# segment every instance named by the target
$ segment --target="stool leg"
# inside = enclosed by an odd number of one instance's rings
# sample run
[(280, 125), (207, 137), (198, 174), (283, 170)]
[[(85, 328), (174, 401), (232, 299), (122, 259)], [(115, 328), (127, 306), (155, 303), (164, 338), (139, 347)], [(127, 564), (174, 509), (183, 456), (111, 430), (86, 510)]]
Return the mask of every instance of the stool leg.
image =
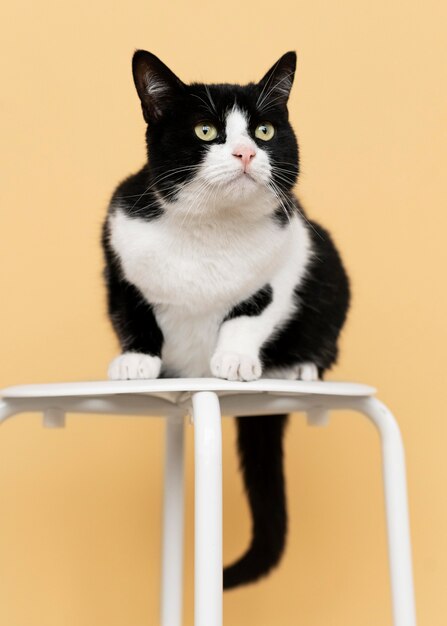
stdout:
[(161, 626), (181, 626), (182, 620), (183, 564), (184, 483), (183, 475), (184, 455), (184, 428), (183, 419), (167, 417), (166, 422), (165, 465), (164, 492), (163, 530), (162, 567), (161, 602)]
[(9, 418), (18, 413), (22, 411), (21, 410), (17, 405), (14, 409), (10, 404), (2, 400), (0, 400), (0, 424), (1, 424)]
[(387, 407), (378, 400), (372, 397), (361, 400), (359, 409), (370, 418), (378, 428), (381, 438), (387, 524), (394, 622), (394, 626), (416, 626), (416, 616), (413, 583), (411, 548), (404, 449), (400, 432), (397, 422)]
[(192, 395), (195, 438), (195, 610), (195, 626), (222, 626), (222, 596), (223, 592), (222, 579), (222, 462), (221, 417), (218, 396), (213, 392), (197, 392)]

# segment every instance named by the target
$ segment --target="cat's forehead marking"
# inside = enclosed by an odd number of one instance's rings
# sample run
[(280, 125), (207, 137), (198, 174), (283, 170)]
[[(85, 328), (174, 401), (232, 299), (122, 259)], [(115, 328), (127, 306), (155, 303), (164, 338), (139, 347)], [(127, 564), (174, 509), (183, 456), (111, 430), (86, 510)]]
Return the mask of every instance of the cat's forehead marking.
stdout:
[(241, 109), (235, 105), (228, 112), (226, 118), (226, 131), (227, 139), (231, 141), (232, 140), (236, 139), (236, 140), (242, 136), (248, 136), (248, 115)]

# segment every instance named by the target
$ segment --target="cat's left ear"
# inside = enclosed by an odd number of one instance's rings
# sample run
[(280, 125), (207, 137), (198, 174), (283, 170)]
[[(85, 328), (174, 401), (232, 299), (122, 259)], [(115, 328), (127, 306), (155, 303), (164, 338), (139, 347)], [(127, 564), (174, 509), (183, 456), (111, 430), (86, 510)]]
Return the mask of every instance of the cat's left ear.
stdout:
[(135, 51), (132, 61), (132, 67), (134, 80), (137, 91), (140, 98), (144, 117), (147, 123), (158, 121), (171, 106), (173, 102), (185, 88), (185, 84), (156, 56), (149, 52), (142, 50)]
[(296, 68), (297, 56), (295, 51), (289, 51), (282, 56), (268, 71), (258, 84), (260, 88), (260, 93), (258, 105), (260, 106), (267, 105), (270, 101), (276, 105), (286, 105), (289, 97), (293, 82)]

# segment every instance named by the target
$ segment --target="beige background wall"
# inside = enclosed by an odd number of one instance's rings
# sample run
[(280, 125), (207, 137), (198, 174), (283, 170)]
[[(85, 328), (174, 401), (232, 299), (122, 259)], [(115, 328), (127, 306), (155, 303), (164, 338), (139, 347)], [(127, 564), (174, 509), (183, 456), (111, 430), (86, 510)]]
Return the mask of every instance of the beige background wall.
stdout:
[[(130, 73), (131, 53), (140, 46), (159, 54), (184, 80), (245, 81), (258, 78), (287, 49), (297, 49), (300, 63), (289, 109), (303, 149), (299, 193), (309, 213), (333, 231), (352, 277), (354, 302), (342, 344), (342, 359), (330, 377), (374, 383), (399, 418), (407, 447), (418, 611), (421, 626), (445, 626), (447, 609), (447, 421), (443, 404), (446, 381), (446, 95), (446, 3), (441, 0), (375, 0), (244, 2), (230, 0), (220, 3), (137, 0), (133, 2), (26, 0), (2, 5), (0, 18), (1, 236), (0, 387), (17, 383), (101, 379), (117, 348), (105, 315), (99, 232), (109, 195), (120, 178), (139, 167), (144, 157), (143, 124)], [(38, 417), (29, 415), (5, 424), (0, 435), (0, 623), (8, 626), (146, 626), (157, 623), (163, 428), (161, 421), (72, 416), (65, 431), (42, 430)], [(266, 582), (225, 596), (226, 625), (388, 626), (390, 617), (378, 441), (370, 425), (353, 414), (339, 414), (325, 431), (308, 429), (302, 416), (294, 416), (287, 436), (287, 468), (291, 526), (288, 552), (280, 569)], [(249, 526), (234, 453), (232, 422), (225, 421), (225, 560), (238, 555), (248, 541)], [(192, 434), (189, 430), (185, 623), (192, 625)]]

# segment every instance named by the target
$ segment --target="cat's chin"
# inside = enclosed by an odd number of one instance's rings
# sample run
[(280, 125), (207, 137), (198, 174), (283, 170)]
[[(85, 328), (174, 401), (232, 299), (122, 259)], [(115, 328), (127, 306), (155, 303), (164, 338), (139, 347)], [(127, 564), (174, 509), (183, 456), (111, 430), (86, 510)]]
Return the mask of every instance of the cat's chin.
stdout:
[(243, 173), (224, 183), (220, 187), (220, 193), (227, 199), (232, 199), (236, 201), (253, 199), (258, 196), (262, 191), (262, 185), (253, 177), (249, 174)]

